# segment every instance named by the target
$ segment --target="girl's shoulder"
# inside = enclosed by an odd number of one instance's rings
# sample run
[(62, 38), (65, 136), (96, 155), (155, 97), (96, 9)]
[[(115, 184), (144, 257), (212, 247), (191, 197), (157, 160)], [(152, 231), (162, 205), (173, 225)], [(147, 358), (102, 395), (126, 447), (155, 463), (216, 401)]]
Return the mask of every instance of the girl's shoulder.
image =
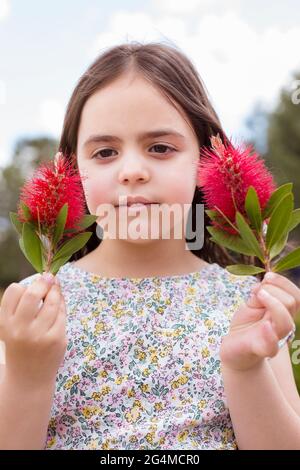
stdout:
[(214, 281), (211, 286), (214, 293), (219, 296), (220, 302), (225, 305), (234, 303), (235, 305), (242, 301), (246, 301), (250, 297), (252, 288), (256, 284), (261, 281), (253, 275), (236, 275), (232, 274), (226, 269), (215, 263), (215, 267), (214, 272)]
[(217, 276), (226, 287), (231, 288), (246, 289), (250, 288), (260, 280), (253, 275), (236, 275), (232, 274), (226, 269), (215, 263), (212, 263), (217, 266), (217, 270), (218, 276)]
[[(129, 286), (138, 286), (150, 288), (152, 286), (163, 285), (167, 288), (176, 285), (177, 287), (182, 284), (182, 288), (189, 286), (198, 286), (202, 291), (204, 284), (206, 293), (219, 297), (223, 302), (232, 301), (235, 297), (245, 298), (249, 296), (252, 286), (260, 281), (254, 276), (238, 276), (231, 273), (217, 263), (206, 263), (202, 269), (196, 272), (185, 275), (147, 278), (142, 279), (130, 278), (106, 278), (84, 270), (76, 265), (72, 262), (66, 262), (59, 270), (56, 275), (62, 287), (67, 291), (71, 291), (78, 290), (79, 286), (86, 289), (90, 286), (114, 288), (120, 289)], [(29, 286), (37, 278), (38, 272), (25, 278), (18, 282), (22, 285)]]

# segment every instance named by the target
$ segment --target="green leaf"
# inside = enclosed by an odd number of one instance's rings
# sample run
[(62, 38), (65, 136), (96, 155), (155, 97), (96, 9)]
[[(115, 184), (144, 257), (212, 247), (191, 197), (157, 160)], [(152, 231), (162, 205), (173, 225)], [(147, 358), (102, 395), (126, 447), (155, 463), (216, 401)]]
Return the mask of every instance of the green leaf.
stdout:
[(67, 218), (68, 212), (68, 205), (69, 204), (65, 203), (60, 210), (57, 216), (55, 228), (54, 233), (53, 242), (54, 248), (61, 239), (64, 232), (64, 230)]
[(206, 228), (213, 238), (213, 242), (220, 245), (239, 253), (246, 255), (252, 255), (252, 251), (243, 241), (238, 235), (232, 235), (228, 233), (225, 234), (220, 230), (214, 227), (208, 226)]
[(28, 221), (31, 219), (31, 213), (29, 207), (23, 202), (20, 203), (25, 219)]
[(60, 258), (65, 258), (70, 255), (70, 256), (82, 248), (87, 242), (93, 233), (94, 232), (85, 232), (77, 235), (73, 237), (73, 238), (62, 245), (56, 254), (53, 258), (52, 263)]
[(275, 208), (282, 198), (286, 196), (289, 193), (291, 193), (293, 187), (293, 183), (287, 183), (283, 185), (282, 185), (275, 190), (272, 194), (263, 212), (263, 220), (267, 219)]
[(271, 260), (281, 252), (284, 248), (287, 242), (288, 238), (288, 233), (287, 233), (283, 235), (283, 236), (280, 240), (273, 245), (270, 251), (270, 260)]
[(27, 255), (27, 254), (24, 247), (23, 239), (21, 237), (19, 240), (19, 245), (21, 250), (26, 258), (30, 263), (31, 265), (31, 262)]
[(51, 263), (50, 270), (51, 273), (55, 275), (57, 273), (61, 266), (62, 266), (70, 259), (72, 255), (70, 255), (65, 257), (60, 258), (55, 261)]
[(214, 210), (205, 210), (205, 212), (209, 217), (212, 220), (216, 220), (214, 219), (220, 218), (220, 213), (219, 215), (218, 211)]
[(245, 220), (241, 213), (237, 211), (236, 216), (236, 222), (241, 236), (246, 245), (252, 250), (252, 254), (256, 256), (264, 263), (264, 255), (262, 249), (259, 244), (258, 241), (253, 233), (253, 232)]
[(18, 234), (22, 235), (22, 233), (23, 223), (21, 222), (20, 221), (17, 213), (13, 212), (9, 212), (9, 214), (11, 222), (16, 230)]
[(283, 271), (294, 268), (298, 266), (300, 266), (300, 247), (298, 247), (298, 248), (291, 252), (276, 263), (276, 264), (272, 269), (274, 272)]
[(292, 231), (300, 222), (300, 208), (297, 208), (299, 209), (295, 209), (292, 213), (291, 216), (287, 229), (288, 232)]
[(245, 206), (246, 212), (252, 225), (257, 231), (258, 232), (260, 232), (262, 227), (262, 221), (261, 210), (259, 201), (255, 188), (252, 186), (250, 186), (247, 192), (246, 198), (245, 201)]
[(76, 228), (68, 229), (67, 228), (64, 232), (64, 234), (74, 234), (78, 232), (78, 230), (80, 231), (86, 229), (96, 221), (98, 217), (97, 215), (91, 215), (90, 214), (83, 216), (83, 217)]
[(32, 225), (27, 222), (23, 224), (22, 237), (23, 246), (26, 254), (26, 257), (32, 265), (35, 268), (37, 272), (42, 273), (43, 269), (41, 242)]
[(287, 232), (287, 228), (290, 220), (293, 209), (294, 204), (293, 200), (294, 198), (292, 193), (288, 193), (287, 195), (282, 198), (272, 213), (268, 226), (266, 236), (266, 246), (269, 251), (274, 244), (278, 242)]
[(265, 269), (263, 268), (252, 265), (248, 265), (239, 264), (235, 265), (231, 265), (225, 267), (231, 274), (238, 275), (252, 275), (257, 274), (263, 272), (265, 272)]
[(71, 229), (65, 229), (64, 231), (64, 235), (67, 234), (76, 234), (78, 231), (78, 229), (73, 228)]
[(225, 214), (216, 206), (215, 206), (217, 209), (217, 213), (218, 211), (220, 215), (229, 225), (230, 226), (235, 230), (238, 231), (237, 227), (235, 227), (235, 226)]
[(82, 219), (81, 219), (79, 223), (79, 227), (82, 229), (84, 229), (88, 227), (94, 223), (97, 219), (98, 217), (99, 216), (95, 215), (87, 214), (89, 215), (84, 215)]

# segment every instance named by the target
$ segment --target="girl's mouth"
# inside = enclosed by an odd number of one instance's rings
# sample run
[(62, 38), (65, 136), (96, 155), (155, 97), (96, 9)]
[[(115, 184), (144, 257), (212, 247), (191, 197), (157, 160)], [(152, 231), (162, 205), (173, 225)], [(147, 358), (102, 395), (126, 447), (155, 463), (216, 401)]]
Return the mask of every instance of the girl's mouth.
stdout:
[(159, 203), (154, 203), (155, 202), (151, 203), (135, 203), (120, 205), (114, 206), (118, 208), (119, 207), (129, 207), (127, 208), (134, 207), (140, 207), (154, 205), (159, 205)]

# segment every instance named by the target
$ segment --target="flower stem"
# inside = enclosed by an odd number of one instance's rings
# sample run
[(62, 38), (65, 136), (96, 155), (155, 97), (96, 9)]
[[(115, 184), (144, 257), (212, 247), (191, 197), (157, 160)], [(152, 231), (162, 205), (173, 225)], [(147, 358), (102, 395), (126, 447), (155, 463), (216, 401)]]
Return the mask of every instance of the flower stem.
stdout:
[(272, 271), (270, 261), (271, 263), (270, 256), (270, 255), (266, 246), (266, 245), (263, 233), (260, 233), (260, 237), (259, 241), (264, 255), (264, 263), (266, 271), (267, 272)]
[(48, 245), (47, 262), (47, 272), (49, 271), (50, 273), (51, 262), (52, 264), (53, 252), (53, 240), (52, 233), (51, 233), (48, 238)]
[(227, 222), (237, 233), (239, 232), (237, 227), (235, 227), (235, 226), (223, 212), (216, 206), (214, 206), (215, 210), (217, 210)]

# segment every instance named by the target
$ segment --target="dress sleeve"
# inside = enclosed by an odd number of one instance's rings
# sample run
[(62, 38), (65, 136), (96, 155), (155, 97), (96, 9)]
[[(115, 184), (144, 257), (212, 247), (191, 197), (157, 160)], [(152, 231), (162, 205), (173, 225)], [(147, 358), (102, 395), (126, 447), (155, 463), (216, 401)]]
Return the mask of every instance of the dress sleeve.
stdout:
[(254, 285), (260, 282), (260, 280), (254, 276), (233, 276), (239, 279), (236, 280), (237, 286), (237, 295), (241, 297), (241, 299), (245, 301), (246, 302), (249, 298), (251, 294), (251, 290)]
[(32, 275), (25, 278), (20, 281), (19, 280), (19, 284), (24, 286), (26, 287), (33, 283), (34, 282), (38, 276), (38, 273), (36, 273)]
[(240, 276), (234, 275), (226, 271), (225, 280), (224, 278), (225, 288), (222, 297), (222, 304), (225, 312), (228, 319), (231, 320), (234, 314), (243, 302), (247, 302), (251, 294), (251, 290), (254, 285), (260, 282), (259, 279), (254, 276)]

